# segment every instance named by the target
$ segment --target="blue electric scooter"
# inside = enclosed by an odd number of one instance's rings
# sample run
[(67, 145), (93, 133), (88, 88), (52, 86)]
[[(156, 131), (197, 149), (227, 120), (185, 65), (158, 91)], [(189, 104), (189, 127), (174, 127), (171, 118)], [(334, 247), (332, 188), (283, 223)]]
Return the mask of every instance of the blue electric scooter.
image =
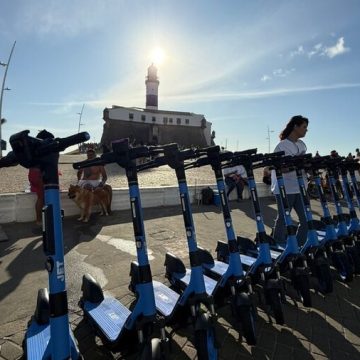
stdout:
[(288, 201), (283, 177), (282, 173), (283, 169), (288, 169), (293, 164), (293, 156), (285, 156), (283, 157), (276, 157), (263, 162), (263, 164), (269, 166), (275, 170), (276, 177), (279, 189), (280, 203), (284, 216), (284, 220), (287, 233), (287, 239), (285, 248), (278, 245), (272, 246), (273, 251), (271, 253), (273, 258), (279, 266), (281, 274), (290, 271), (290, 278), (293, 286), (299, 294), (302, 300), (303, 305), (310, 308), (312, 303), (310, 292), (309, 271), (306, 256), (301, 253), (297, 240), (296, 233), (296, 228), (293, 223), (290, 213), (290, 207)]
[(354, 221), (357, 217), (349, 191), (349, 185), (347, 177), (347, 171), (344, 165), (344, 158), (340, 158), (330, 159), (326, 160), (327, 171), (333, 200), (335, 205), (337, 225), (337, 235), (342, 241), (345, 246), (346, 253), (353, 268), (355, 274), (360, 274), (360, 257), (355, 242), (354, 233), (351, 232), (347, 225), (347, 218), (342, 209), (338, 191), (336, 185), (336, 178), (338, 178), (339, 172), (339, 168), (343, 173), (342, 179), (343, 181), (343, 193), (349, 207), (350, 215), (350, 223), (352, 217)]
[(301, 156), (294, 156), (292, 164), (295, 170), (299, 186), (302, 203), (307, 222), (308, 229), (306, 243), (300, 248), (300, 252), (305, 255), (311, 270), (311, 275), (317, 278), (320, 292), (325, 294), (333, 292), (333, 282), (331, 274), (330, 265), (325, 247), (319, 242), (318, 235), (314, 224), (314, 220), (312, 214), (311, 206), (304, 179), (303, 172), (311, 167), (312, 154), (306, 154)]
[[(351, 187), (354, 193), (357, 204), (357, 208), (360, 209), (360, 192), (358, 182), (356, 178), (355, 170), (359, 172), (360, 168), (360, 162), (359, 164), (358, 160), (355, 160), (350, 164), (352, 165), (349, 164), (348, 168), (351, 180)], [(359, 235), (358, 238), (359, 240)]]
[[(349, 222), (348, 231), (351, 236), (353, 236), (355, 242), (358, 242), (358, 237), (360, 234), (360, 222), (355, 209), (354, 201), (354, 194), (355, 196), (355, 201), (360, 200), (356, 197), (359, 193), (355, 176), (355, 169), (359, 167), (358, 160), (352, 159), (345, 159), (339, 164), (339, 168), (341, 176), (344, 196), (349, 210)], [(348, 178), (348, 174), (350, 174), (351, 182), (349, 182)]]
[[(180, 151), (177, 144), (169, 144), (163, 146), (153, 147), (151, 152), (156, 155), (155, 159), (137, 167), (140, 171), (164, 165), (168, 165), (175, 170), (179, 185), (180, 199), (186, 233), (191, 268), (187, 269), (181, 260), (171, 253), (167, 253), (165, 258), (166, 276), (179, 293), (177, 297), (164, 285), (154, 281), (155, 299), (164, 299), (167, 304), (166, 308), (156, 301), (157, 310), (166, 317), (167, 323), (172, 324), (178, 324), (191, 317), (194, 328), (194, 342), (199, 359), (218, 359), (214, 325), (215, 318), (214, 301), (212, 295), (216, 287), (217, 282), (203, 274), (193, 221), (184, 167), (184, 160), (196, 158), (197, 154), (193, 149)], [(132, 263), (131, 273), (132, 279), (136, 279), (138, 271), (136, 263)], [(137, 292), (137, 288), (130, 284), (131, 288)]]
[[(214, 260), (210, 252), (200, 247), (198, 248), (202, 264), (205, 274), (216, 280), (217, 284), (213, 292), (216, 304), (223, 304), (226, 297), (230, 296), (230, 302), (234, 316), (241, 325), (243, 330), (243, 335), (249, 345), (256, 345), (256, 329), (255, 325), (256, 317), (256, 308), (252, 301), (252, 296), (253, 292), (251, 283), (243, 269), (242, 261), (246, 261), (247, 255), (241, 260), (234, 231), (221, 168), (222, 161), (226, 161), (230, 160), (232, 156), (231, 152), (220, 153), (220, 146), (215, 146), (198, 151), (199, 155), (206, 155), (196, 161), (186, 165), (185, 169), (208, 165), (211, 165), (214, 172), (221, 201), (223, 217), (227, 236), (229, 251), (229, 264)], [(251, 262), (254, 259), (249, 258)]]
[[(148, 157), (148, 147), (129, 148), (128, 138), (122, 141), (112, 143), (112, 152), (102, 154), (99, 158), (72, 164), (75, 169), (97, 165), (116, 163), (125, 169), (129, 187), (130, 205), (134, 231), (138, 265), (138, 282), (137, 287), (138, 295), (136, 303), (131, 311), (114, 297), (105, 297), (100, 286), (92, 276), (88, 274), (84, 275), (82, 286), (82, 297), (79, 303), (85, 314), (106, 344), (117, 349), (126, 350), (131, 343), (137, 333), (139, 348), (137, 349), (139, 359), (162, 359), (166, 357), (167, 351), (167, 343), (164, 318), (158, 315), (156, 309), (154, 291), (150, 266), (148, 258), (146, 239), (143, 222), (143, 218), (136, 166), (136, 158)], [(160, 338), (153, 335), (160, 333)]]
[[(252, 161), (259, 160), (259, 155), (254, 155), (257, 150), (253, 149), (242, 153), (246, 159), (252, 159), (246, 165), (249, 186), (252, 197), (256, 203), (256, 213), (261, 217), (258, 222), (260, 230), (258, 235), (261, 239), (259, 252), (257, 258), (243, 254), (240, 254), (238, 242), (235, 235), (223, 176), (222, 172), (222, 168), (234, 160), (234, 154), (231, 152), (220, 152), (220, 147), (217, 146), (208, 148), (202, 149), (198, 153), (205, 155), (186, 167), (189, 168), (211, 165), (214, 172), (221, 201), (221, 205), (227, 238), (227, 242), (219, 241), (216, 248), (217, 256), (217, 260), (214, 260), (210, 252), (201, 248), (202, 261), (206, 274), (218, 280), (218, 289), (229, 287), (231, 291), (234, 314), (236, 314), (242, 324), (247, 324), (251, 319), (251, 323), (248, 326), (251, 331), (252, 318), (255, 314), (253, 309), (254, 305), (249, 301), (238, 304), (237, 297), (244, 299), (251, 299), (252, 291), (252, 285), (250, 288), (247, 279), (250, 278), (250, 283), (254, 286), (261, 285), (264, 292), (265, 298), (267, 303), (270, 307), (278, 324), (284, 324), (284, 318), (280, 297), (282, 288), (279, 272), (274, 267), (271, 259), (269, 245), (266, 237), (263, 237), (264, 227), (257, 201), (257, 195), (254, 178), (252, 170)], [(236, 162), (240, 159), (236, 157)]]
[(36, 311), (25, 334), (24, 349), (27, 359), (37, 360), (42, 359), (77, 359), (81, 358), (69, 325), (67, 294), (65, 280), (64, 252), (59, 189), (58, 166), (59, 152), (64, 150), (69, 146), (81, 143), (89, 139), (88, 133), (84, 132), (65, 138), (48, 139), (42, 140), (28, 136), (30, 131), (26, 130), (10, 136), (10, 141), (13, 151), (10, 155), (21, 165), (26, 168), (38, 166), (43, 174), (45, 205), (43, 209), (43, 247), (46, 257), (46, 266), (49, 276), (49, 291), (45, 288), (38, 290)]
[(323, 213), (321, 221), (314, 221), (314, 226), (317, 231), (318, 237), (321, 244), (326, 249), (328, 256), (331, 260), (332, 264), (336, 269), (342, 281), (350, 282), (353, 278), (353, 268), (347, 255), (345, 246), (342, 240), (338, 236), (333, 219), (331, 215), (326, 197), (322, 185), (322, 180), (320, 177), (320, 169), (324, 169), (326, 166), (326, 162), (331, 160), (329, 156), (323, 157), (313, 157), (310, 162), (312, 166), (308, 169), (312, 174), (317, 191)]

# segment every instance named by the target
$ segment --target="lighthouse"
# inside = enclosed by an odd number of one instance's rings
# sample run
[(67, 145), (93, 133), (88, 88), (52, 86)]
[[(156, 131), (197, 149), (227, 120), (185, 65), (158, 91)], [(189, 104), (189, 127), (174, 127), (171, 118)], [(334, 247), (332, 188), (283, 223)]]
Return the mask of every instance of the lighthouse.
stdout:
[(148, 74), (146, 78), (145, 85), (146, 83), (146, 109), (153, 110), (158, 110), (158, 91), (159, 81), (157, 75), (157, 68), (156, 68), (153, 63), (152, 65), (148, 67)]

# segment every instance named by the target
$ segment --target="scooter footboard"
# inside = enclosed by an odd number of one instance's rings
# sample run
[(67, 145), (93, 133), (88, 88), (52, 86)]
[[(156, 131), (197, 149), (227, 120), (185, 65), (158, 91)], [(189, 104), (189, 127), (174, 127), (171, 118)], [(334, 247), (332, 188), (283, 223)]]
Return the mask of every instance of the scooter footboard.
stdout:
[(210, 252), (207, 250), (199, 246), (197, 247), (200, 260), (202, 264), (214, 265), (214, 260)]
[(180, 258), (176, 256), (171, 253), (166, 253), (165, 257), (165, 261), (164, 265), (166, 268), (166, 273), (179, 273), (183, 274), (186, 273), (186, 269), (184, 264)]
[(99, 283), (89, 274), (85, 274), (84, 276), (83, 274), (83, 279), (81, 288), (82, 292), (82, 300), (84, 301), (88, 301), (92, 303), (98, 303), (104, 300), (104, 297), (102, 289)]
[(217, 260), (227, 263), (229, 262), (229, 250), (228, 243), (222, 241), (218, 241), (217, 244), (217, 246), (215, 250), (217, 254)]
[(40, 325), (44, 325), (49, 323), (50, 315), (49, 296), (47, 288), (38, 289), (37, 302), (36, 308), (34, 316), (36, 322)]
[(242, 253), (243, 252), (254, 251), (258, 251), (256, 243), (249, 239), (244, 237), (238, 236), (237, 237), (237, 242)]

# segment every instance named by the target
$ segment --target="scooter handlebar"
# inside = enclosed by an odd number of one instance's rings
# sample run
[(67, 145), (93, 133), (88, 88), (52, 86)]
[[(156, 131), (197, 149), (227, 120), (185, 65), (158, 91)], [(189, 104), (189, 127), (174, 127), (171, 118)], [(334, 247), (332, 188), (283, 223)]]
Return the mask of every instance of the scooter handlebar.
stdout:
[[(84, 168), (92, 166), (101, 166), (106, 164), (111, 163), (116, 161), (114, 156), (110, 157), (109, 155), (114, 153), (105, 153), (107, 154), (103, 154), (100, 158), (90, 159), (78, 162), (76, 162), (72, 164), (73, 168), (78, 170)], [(108, 159), (104, 158), (104, 155), (106, 155)]]
[(247, 156), (253, 155), (257, 153), (257, 148), (251, 148), (253, 149), (249, 149), (241, 151), (237, 151), (233, 153), (234, 157), (235, 157), (243, 155), (249, 155)]
[(16, 156), (13, 151), (10, 151), (6, 156), (1, 158), (0, 161), (0, 168), (5, 167), (9, 167), (18, 165), (18, 161), (16, 157)]

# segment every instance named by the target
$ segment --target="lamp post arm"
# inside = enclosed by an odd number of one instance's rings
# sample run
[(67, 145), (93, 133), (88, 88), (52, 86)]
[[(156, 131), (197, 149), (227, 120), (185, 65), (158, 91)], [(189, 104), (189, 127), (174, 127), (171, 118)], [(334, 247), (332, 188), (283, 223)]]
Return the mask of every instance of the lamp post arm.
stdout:
[(8, 59), (8, 60), (5, 66), (5, 71), (2, 84), (0, 98), (0, 159), (2, 156), (2, 149), (1, 145), (2, 139), (1, 125), (2, 113), (2, 108), (3, 96), (5, 85), (6, 78), (8, 69), (11, 59), (16, 42), (15, 40)]

